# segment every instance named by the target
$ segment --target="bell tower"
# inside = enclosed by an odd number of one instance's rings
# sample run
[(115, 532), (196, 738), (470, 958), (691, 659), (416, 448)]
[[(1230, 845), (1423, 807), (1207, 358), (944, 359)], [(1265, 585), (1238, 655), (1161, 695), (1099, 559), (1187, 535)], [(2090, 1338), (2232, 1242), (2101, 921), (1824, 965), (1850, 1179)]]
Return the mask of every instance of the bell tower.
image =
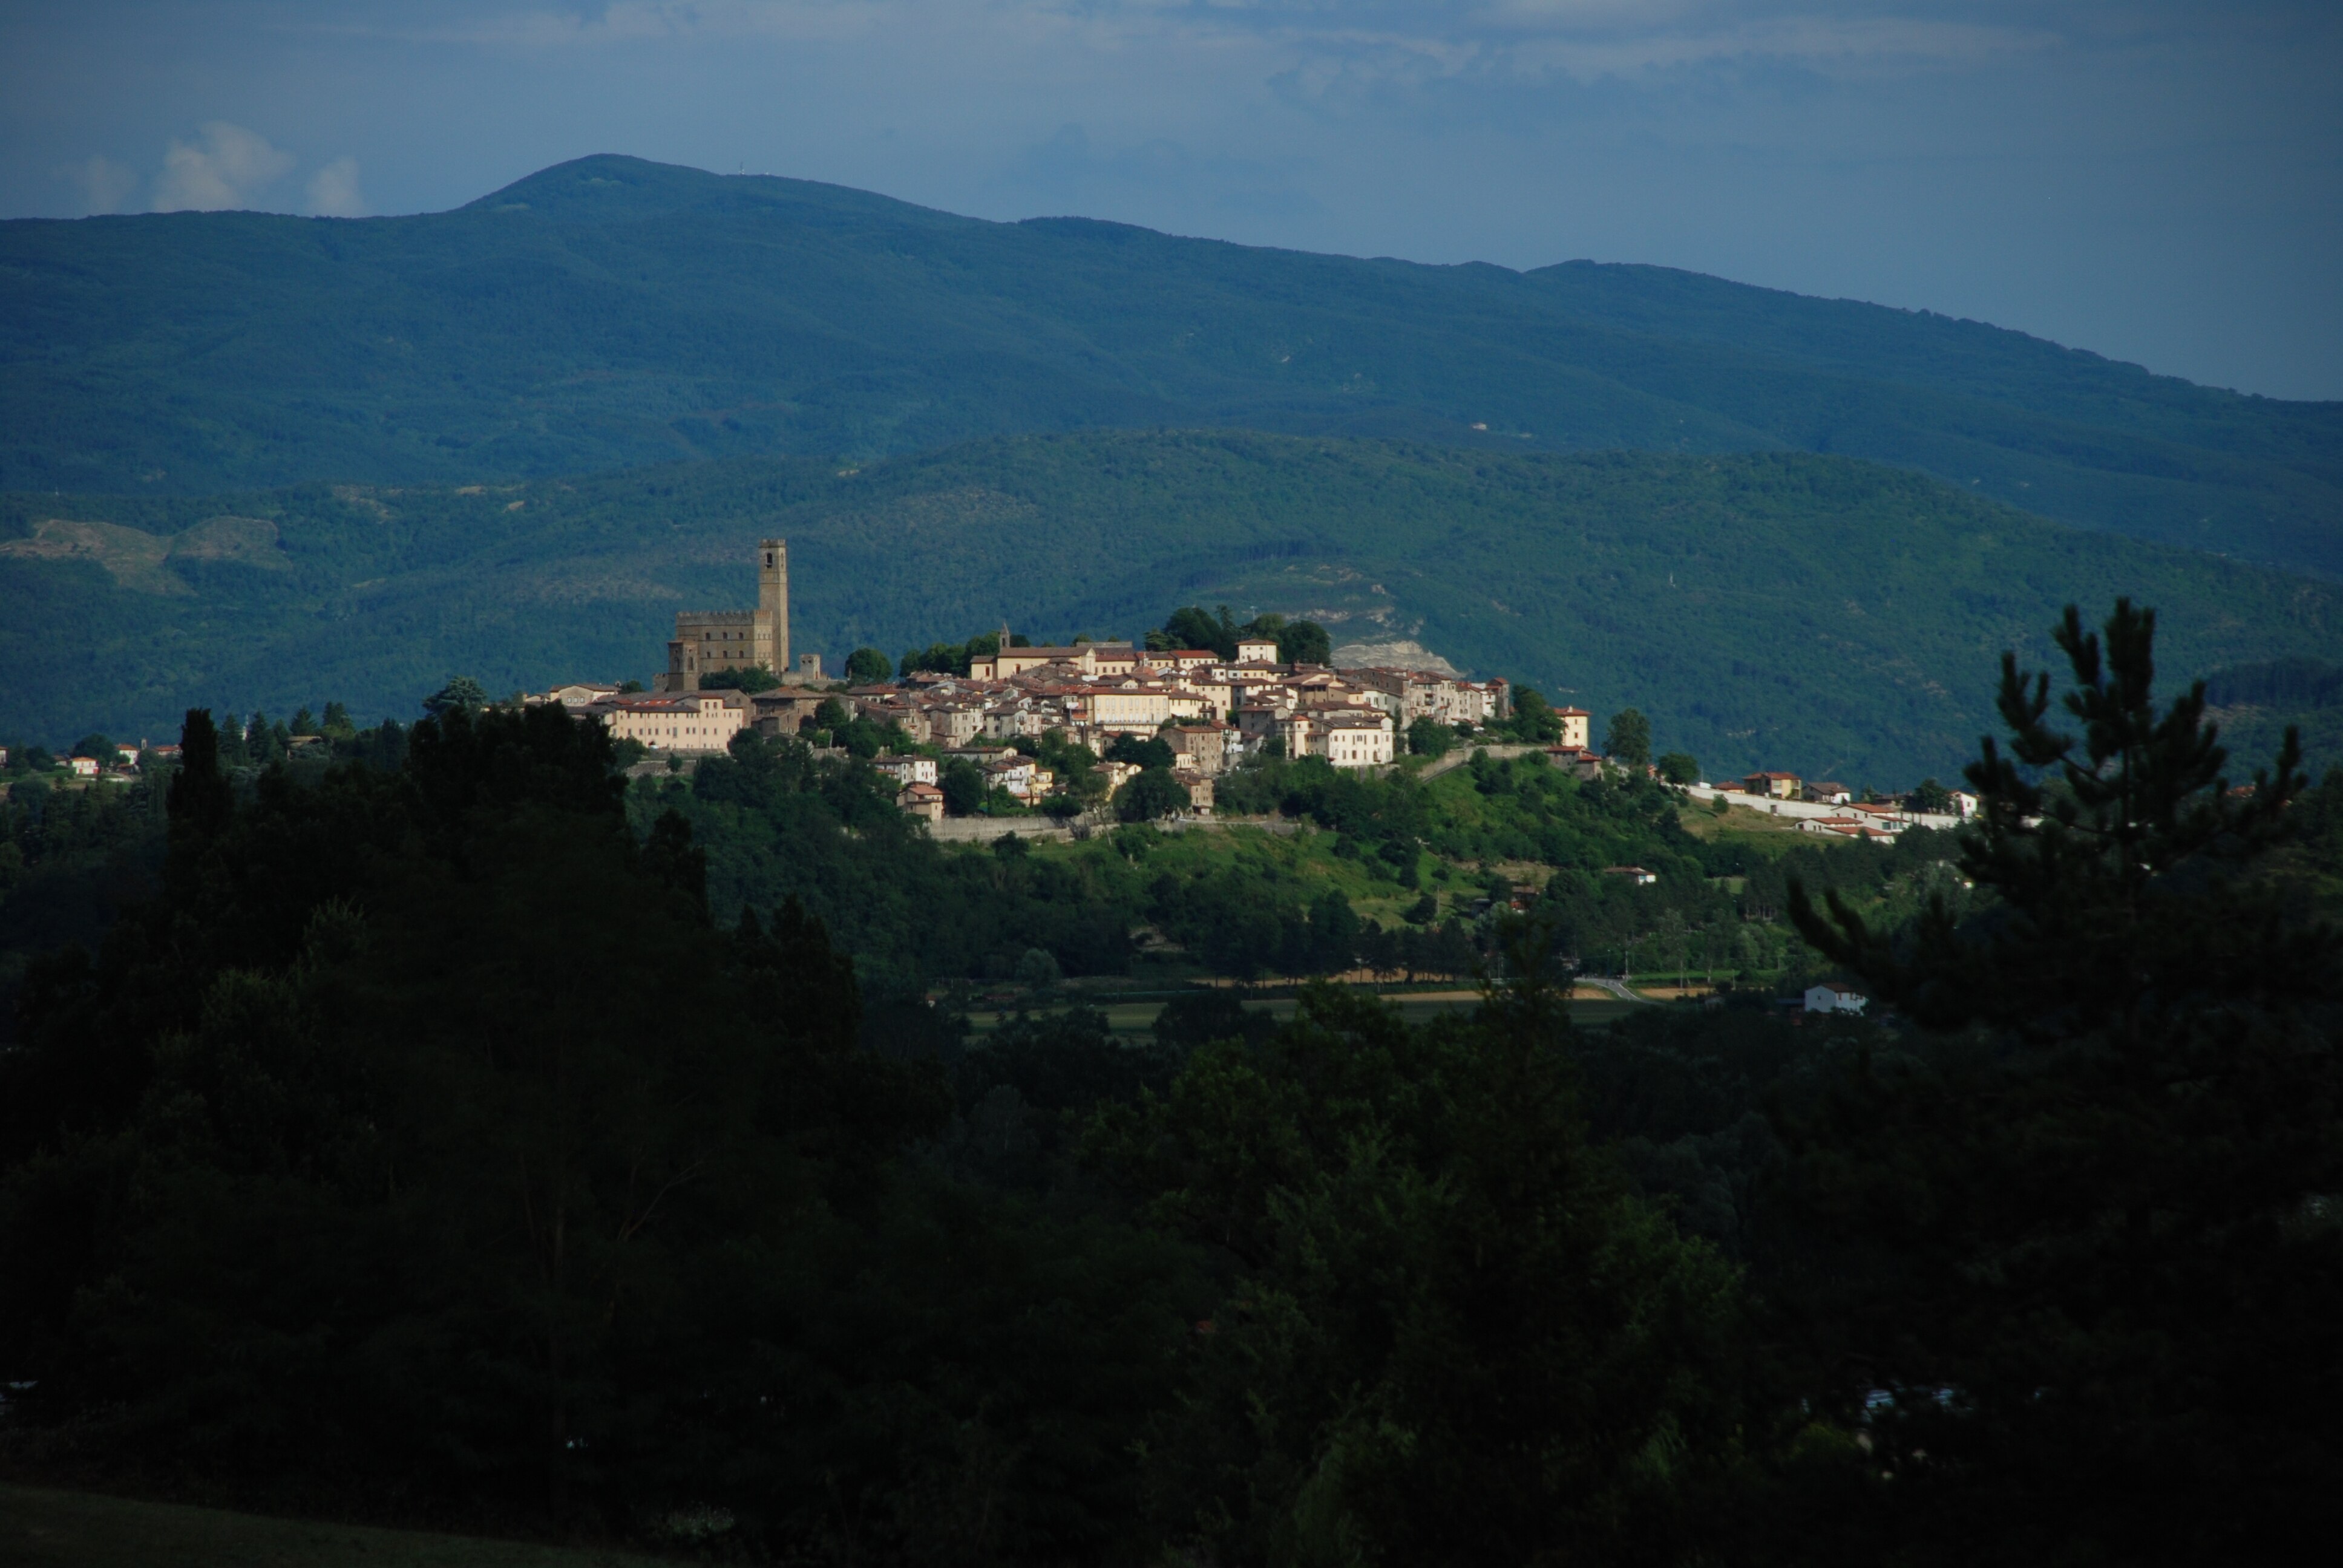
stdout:
[(754, 620), (753, 646), (756, 660), (779, 677), (789, 670), (789, 581), (786, 539), (768, 538), (759, 543), (759, 597)]

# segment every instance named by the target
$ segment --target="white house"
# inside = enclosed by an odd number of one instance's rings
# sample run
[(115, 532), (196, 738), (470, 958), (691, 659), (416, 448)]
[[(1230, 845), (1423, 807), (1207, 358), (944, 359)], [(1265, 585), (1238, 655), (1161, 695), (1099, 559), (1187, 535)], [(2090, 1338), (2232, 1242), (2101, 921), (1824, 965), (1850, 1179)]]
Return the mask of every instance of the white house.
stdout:
[(872, 767), (894, 780), (901, 789), (916, 784), (936, 785), (939, 781), (938, 765), (935, 758), (914, 754), (880, 756), (873, 760)]
[(1394, 758), (1394, 724), (1390, 715), (1371, 709), (1320, 711), (1316, 733), (1306, 737), (1307, 750), (1324, 757), (1336, 768), (1361, 768), (1390, 763)]
[(1861, 1015), (1867, 1005), (1867, 997), (1840, 985), (1823, 984), (1809, 988), (1805, 994), (1805, 1010), (1808, 1013), (1842, 1013)]
[(1049, 792), (1054, 783), (1054, 772), (1021, 755), (1012, 755), (981, 765), (989, 787), (1000, 789), (1013, 798), (1031, 803), (1038, 801)]
[(1090, 721), (1101, 729), (1151, 734), (1172, 717), (1169, 695), (1163, 690), (1127, 690), (1093, 687), (1085, 691)]

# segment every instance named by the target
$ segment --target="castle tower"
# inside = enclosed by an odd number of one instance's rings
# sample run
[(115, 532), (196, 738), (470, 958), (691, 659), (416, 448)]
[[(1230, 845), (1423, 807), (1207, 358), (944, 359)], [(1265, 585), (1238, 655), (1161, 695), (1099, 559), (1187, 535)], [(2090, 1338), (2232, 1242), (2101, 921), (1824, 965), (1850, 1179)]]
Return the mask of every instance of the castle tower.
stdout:
[(699, 690), (701, 676), (720, 670), (759, 666), (786, 679), (789, 649), (787, 547), (784, 539), (764, 539), (759, 544), (759, 607), (753, 610), (677, 612), (674, 638), (669, 642), (668, 671), (658, 678), (657, 689), (669, 693)]
[(754, 623), (754, 647), (758, 662), (779, 677), (789, 672), (790, 667), (787, 540), (769, 538), (759, 542), (759, 599)]

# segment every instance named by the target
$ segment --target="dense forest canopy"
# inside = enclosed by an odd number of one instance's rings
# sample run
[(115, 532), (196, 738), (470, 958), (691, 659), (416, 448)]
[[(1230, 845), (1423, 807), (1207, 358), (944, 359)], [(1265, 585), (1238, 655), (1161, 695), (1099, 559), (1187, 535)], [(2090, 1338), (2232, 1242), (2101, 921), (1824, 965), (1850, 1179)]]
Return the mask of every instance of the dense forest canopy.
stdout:
[[(1986, 814), (1965, 834), (1751, 859), (1654, 780), (1574, 780), (1539, 761), (1480, 759), (1429, 782), (1274, 763), (1240, 776), (1266, 809), (1337, 847), (1323, 863), (1221, 837), (1227, 887), (1188, 836), (1126, 827), (1087, 844), (944, 849), (910, 833), (860, 763), (751, 739), (684, 781), (628, 785), (602, 733), (561, 713), (447, 704), (407, 730), (339, 729), (331, 763), (278, 755), (275, 728), (189, 715), (179, 770), (118, 797), (11, 802), (9, 866), (95, 873), (109, 843), (149, 880), (99, 938), (35, 961), (0, 1067), (0, 1463), (184, 1487), (312, 1513), (358, 1511), (800, 1563), (1946, 1563), (2278, 1560), (2335, 1523), (2343, 1449), (2326, 1346), (2343, 1292), (2333, 1213), (2343, 1089), (2343, 770), (2311, 789), (2290, 749), (2249, 775), (2203, 729), (2204, 691), (2156, 700), (2152, 619), (2122, 604), (2101, 633), (2065, 623), (2066, 705), (2011, 659), (1997, 702), (2007, 733), (1967, 770)], [(1242, 960), (1305, 975), (1356, 960), (1369, 933), (1344, 903), (1424, 891), (1451, 917), (1455, 867), (1519, 857), (1551, 871), (1540, 895), (1443, 923), (1490, 981), (1479, 1007), (1413, 1024), (1372, 995), (1315, 980), (1282, 1022), (1218, 987), (1188, 990), (1135, 1039), (1081, 1004), (1023, 1013), (979, 1036), (923, 994), (930, 980), (1012, 953), (1023, 985), (1131, 960), (1134, 921), (1194, 945), (1251, 916), (1214, 899), (1269, 890)], [(1644, 897), (1645, 916), (1743, 930), (1785, 919), (1879, 1002), (1873, 1016), (1800, 1018), (1765, 1001), (1644, 1009), (1601, 1030), (1574, 1025), (1562, 987)], [(1631, 851), (1658, 874), (1652, 885), (1579, 874)]]

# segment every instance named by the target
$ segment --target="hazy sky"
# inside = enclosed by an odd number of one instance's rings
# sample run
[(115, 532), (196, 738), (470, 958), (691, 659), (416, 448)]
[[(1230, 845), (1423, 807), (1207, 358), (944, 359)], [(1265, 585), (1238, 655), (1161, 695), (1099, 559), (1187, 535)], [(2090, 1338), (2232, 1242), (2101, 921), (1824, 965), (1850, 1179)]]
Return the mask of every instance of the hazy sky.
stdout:
[(345, 216), (456, 206), (547, 164), (595, 151), (830, 180), (983, 217), (1078, 213), (1257, 244), (1526, 266), (1574, 257), (1655, 262), (1771, 286), (1976, 317), (2201, 380), (2279, 397), (2343, 398), (2343, 3), (1752, 0), (694, 0), (694, 4), (393, 0), (14, 0), (0, 8), (0, 216), (238, 206)]

